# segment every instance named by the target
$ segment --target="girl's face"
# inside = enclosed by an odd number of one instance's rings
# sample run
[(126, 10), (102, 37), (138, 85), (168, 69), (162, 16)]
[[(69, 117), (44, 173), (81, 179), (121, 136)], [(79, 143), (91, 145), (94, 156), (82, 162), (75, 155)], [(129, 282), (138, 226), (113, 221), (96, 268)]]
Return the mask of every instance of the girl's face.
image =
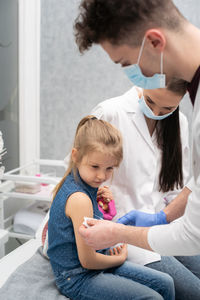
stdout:
[[(92, 187), (97, 188), (104, 182), (111, 178), (111, 177), (113, 173), (114, 166), (116, 165), (116, 161), (111, 155), (96, 151), (97, 152), (92, 152), (87, 155), (84, 156), (81, 162), (77, 165), (82, 180)], [(77, 151), (75, 155), (78, 155)], [(72, 156), (73, 158), (73, 153)]]

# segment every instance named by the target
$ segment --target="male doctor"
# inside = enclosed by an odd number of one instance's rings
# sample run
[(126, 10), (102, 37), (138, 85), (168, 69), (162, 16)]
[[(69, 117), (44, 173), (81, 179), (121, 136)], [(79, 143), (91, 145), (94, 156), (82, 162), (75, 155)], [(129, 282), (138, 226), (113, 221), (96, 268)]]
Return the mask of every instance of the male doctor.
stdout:
[[(199, 87), (200, 73), (200, 30), (187, 21), (180, 13), (171, 0), (89, 0), (83, 0), (80, 9), (80, 14), (75, 23), (76, 41), (81, 52), (87, 49), (94, 43), (101, 45), (115, 63), (120, 63), (124, 68), (127, 75), (134, 84), (146, 88), (163, 88), (172, 77), (181, 78), (189, 82), (188, 89), (194, 107), (193, 118), (193, 143), (192, 156), (193, 164), (192, 168), (193, 178), (191, 184), (192, 193), (187, 201), (188, 194), (184, 195), (184, 191), (168, 206), (168, 210), (154, 215), (132, 212), (126, 217), (125, 223), (143, 226), (162, 224), (158, 226), (148, 227), (140, 227), (128, 226), (107, 221), (89, 220), (90, 228), (80, 227), (80, 233), (89, 245), (97, 249), (108, 247), (119, 242), (128, 243), (146, 249), (158, 252), (162, 255), (193, 255), (200, 254), (200, 91)], [(169, 223), (182, 215), (176, 222)]]

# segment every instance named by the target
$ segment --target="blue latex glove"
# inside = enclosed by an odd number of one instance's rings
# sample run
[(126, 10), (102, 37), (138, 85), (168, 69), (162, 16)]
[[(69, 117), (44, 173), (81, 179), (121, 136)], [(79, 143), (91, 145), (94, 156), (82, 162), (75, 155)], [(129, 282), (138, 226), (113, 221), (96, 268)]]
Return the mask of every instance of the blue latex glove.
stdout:
[(120, 223), (125, 225), (129, 225), (141, 227), (146, 227), (163, 224), (167, 224), (166, 215), (164, 211), (162, 210), (158, 213), (153, 214), (145, 213), (137, 210), (133, 210), (123, 216), (117, 220), (117, 223)]

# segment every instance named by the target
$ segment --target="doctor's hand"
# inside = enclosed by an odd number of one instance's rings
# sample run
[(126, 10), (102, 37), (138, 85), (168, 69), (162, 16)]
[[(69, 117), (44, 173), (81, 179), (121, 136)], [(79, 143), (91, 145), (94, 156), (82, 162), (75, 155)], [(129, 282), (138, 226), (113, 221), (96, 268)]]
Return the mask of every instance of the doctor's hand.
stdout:
[(133, 210), (126, 214), (122, 217), (117, 220), (117, 223), (120, 223), (125, 225), (129, 225), (142, 227), (146, 227), (163, 224), (168, 224), (167, 220), (166, 219), (166, 215), (164, 211), (162, 210), (158, 213), (153, 214), (145, 213), (137, 210)]
[(79, 232), (82, 237), (86, 243), (88, 245), (96, 250), (108, 248), (116, 244), (121, 241), (118, 240), (118, 236), (117, 234), (118, 230), (117, 228), (122, 226), (121, 224), (117, 224), (113, 222), (104, 220), (100, 220), (92, 219), (92, 218), (87, 220), (87, 224), (91, 227), (86, 228), (83, 224), (79, 228)]

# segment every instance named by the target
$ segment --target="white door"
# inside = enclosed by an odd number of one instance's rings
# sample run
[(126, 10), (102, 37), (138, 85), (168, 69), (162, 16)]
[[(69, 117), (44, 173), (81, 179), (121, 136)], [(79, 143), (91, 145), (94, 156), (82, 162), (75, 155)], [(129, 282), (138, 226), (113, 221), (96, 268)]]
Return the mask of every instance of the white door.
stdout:
[(40, 0), (18, 0), (19, 6), (19, 133), (19, 157), (20, 165), (23, 165), (31, 161), (40, 157), (40, 20)]
[(5, 167), (7, 171), (18, 166), (19, 162), (19, 91), (18, 68), (18, 0), (8, 0), (6, 1), (0, 1), (0, 129), (2, 133), (5, 147), (7, 148), (7, 154), (2, 157), (2, 162)]
[(39, 103), (40, 93), (40, 0), (2, 0), (0, 3), (0, 131), (2, 131), (5, 146), (7, 149), (7, 153), (3, 158), (3, 163), (7, 171), (24, 164), (40, 156), (40, 107)]

